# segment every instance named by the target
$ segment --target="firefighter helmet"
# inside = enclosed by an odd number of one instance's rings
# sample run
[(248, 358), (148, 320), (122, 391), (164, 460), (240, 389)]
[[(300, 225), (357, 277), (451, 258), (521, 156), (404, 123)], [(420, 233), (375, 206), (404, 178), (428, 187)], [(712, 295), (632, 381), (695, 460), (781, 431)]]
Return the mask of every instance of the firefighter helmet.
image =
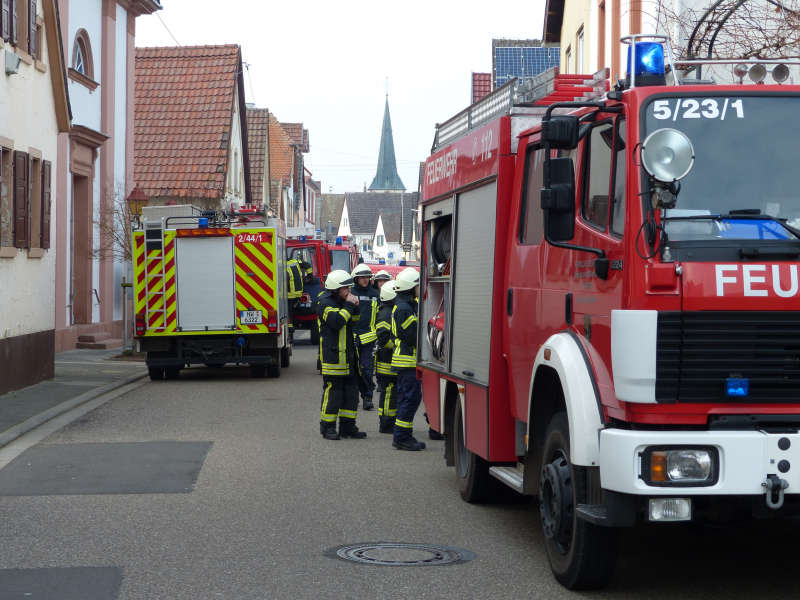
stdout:
[(382, 269), (377, 272), (373, 277), (374, 281), (382, 281), (380, 280), (387, 281), (392, 280), (392, 277), (386, 270)]
[(382, 286), (380, 292), (380, 300), (383, 302), (387, 302), (391, 301), (395, 299), (397, 295), (395, 289), (396, 281), (389, 281)]
[(416, 286), (419, 285), (419, 272), (412, 267), (408, 267), (399, 273), (395, 281), (395, 291), (400, 292), (411, 290)]
[(351, 273), (351, 278), (364, 277), (369, 277), (370, 279), (373, 277), (373, 273), (369, 266), (365, 263), (361, 263), (354, 268)]
[(349, 287), (353, 285), (353, 280), (350, 274), (343, 270), (333, 270), (328, 275), (325, 282), (325, 288), (328, 290), (337, 290), (343, 287)]

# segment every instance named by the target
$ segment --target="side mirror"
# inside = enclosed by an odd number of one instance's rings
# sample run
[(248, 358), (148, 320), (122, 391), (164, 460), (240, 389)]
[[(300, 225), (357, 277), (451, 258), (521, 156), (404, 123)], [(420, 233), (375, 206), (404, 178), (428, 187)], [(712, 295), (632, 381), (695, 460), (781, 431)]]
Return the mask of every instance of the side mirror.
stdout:
[(574, 235), (575, 209), (575, 189), (573, 160), (568, 157), (546, 159), (544, 168), (549, 170), (550, 187), (541, 189), (541, 206), (544, 212), (545, 232), (548, 241), (564, 241), (572, 239)]
[(577, 147), (579, 136), (579, 121), (577, 116), (561, 115), (555, 115), (542, 122), (541, 137), (541, 142), (549, 144), (551, 148), (558, 149), (573, 149)]

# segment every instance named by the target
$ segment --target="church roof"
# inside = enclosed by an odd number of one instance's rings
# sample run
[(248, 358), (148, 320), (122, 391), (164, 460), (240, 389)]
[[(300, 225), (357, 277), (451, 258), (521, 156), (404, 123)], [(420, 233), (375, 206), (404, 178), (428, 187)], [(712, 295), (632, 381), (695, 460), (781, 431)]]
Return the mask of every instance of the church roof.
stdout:
[(402, 182), (397, 172), (396, 162), (391, 124), (389, 111), (388, 98), (387, 94), (382, 128), (378, 162), (376, 175), (368, 189), (371, 191), (381, 191), (385, 190), (394, 191), (405, 191), (405, 187)]
[(382, 217), (387, 240), (394, 242), (402, 241), (410, 243), (412, 238), (412, 231), (416, 220), (414, 212), (418, 205), (419, 199), (419, 193), (389, 192), (357, 192), (345, 194), (350, 224), (350, 229), (353, 234), (373, 235), (380, 215)]

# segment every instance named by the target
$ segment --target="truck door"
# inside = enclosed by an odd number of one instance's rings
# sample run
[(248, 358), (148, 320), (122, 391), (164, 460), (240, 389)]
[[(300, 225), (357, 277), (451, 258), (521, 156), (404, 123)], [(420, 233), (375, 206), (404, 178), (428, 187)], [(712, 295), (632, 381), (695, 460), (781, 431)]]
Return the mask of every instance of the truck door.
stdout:
[(544, 242), (543, 213), (541, 208), (540, 195), (543, 184), (542, 166), (544, 158), (544, 150), (537, 143), (531, 143), (524, 151), (522, 166), (515, 179), (514, 188), (518, 201), (512, 204), (516, 217), (511, 219), (513, 229), (511, 233), (506, 304), (506, 353), (510, 373), (511, 411), (515, 418), (527, 421), (530, 378), (537, 348), (544, 340), (544, 332), (537, 322), (541, 292), (542, 246)]
[(596, 256), (585, 252), (567, 250), (571, 264), (568, 286), (572, 294), (572, 329), (582, 336), (595, 368), (600, 368), (604, 362), (600, 357), (610, 359), (611, 337), (611, 310), (622, 308), (624, 255), (622, 239), (625, 228), (625, 194), (626, 162), (625, 123), (623, 117), (607, 118), (600, 114), (579, 147), (580, 168), (576, 171), (580, 180), (577, 186), (578, 212), (573, 243), (604, 250), (610, 262), (606, 279), (597, 275), (595, 268)]

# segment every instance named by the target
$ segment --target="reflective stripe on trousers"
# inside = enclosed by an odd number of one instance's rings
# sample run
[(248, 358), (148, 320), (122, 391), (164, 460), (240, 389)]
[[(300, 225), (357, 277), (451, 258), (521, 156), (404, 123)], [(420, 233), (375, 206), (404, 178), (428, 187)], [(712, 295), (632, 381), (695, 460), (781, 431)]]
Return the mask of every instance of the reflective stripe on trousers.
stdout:
[(394, 433), (394, 441), (399, 442), (412, 438), (413, 424), (413, 419), (421, 401), (421, 386), (416, 377), (416, 369), (399, 369), (397, 377), (397, 410)]

